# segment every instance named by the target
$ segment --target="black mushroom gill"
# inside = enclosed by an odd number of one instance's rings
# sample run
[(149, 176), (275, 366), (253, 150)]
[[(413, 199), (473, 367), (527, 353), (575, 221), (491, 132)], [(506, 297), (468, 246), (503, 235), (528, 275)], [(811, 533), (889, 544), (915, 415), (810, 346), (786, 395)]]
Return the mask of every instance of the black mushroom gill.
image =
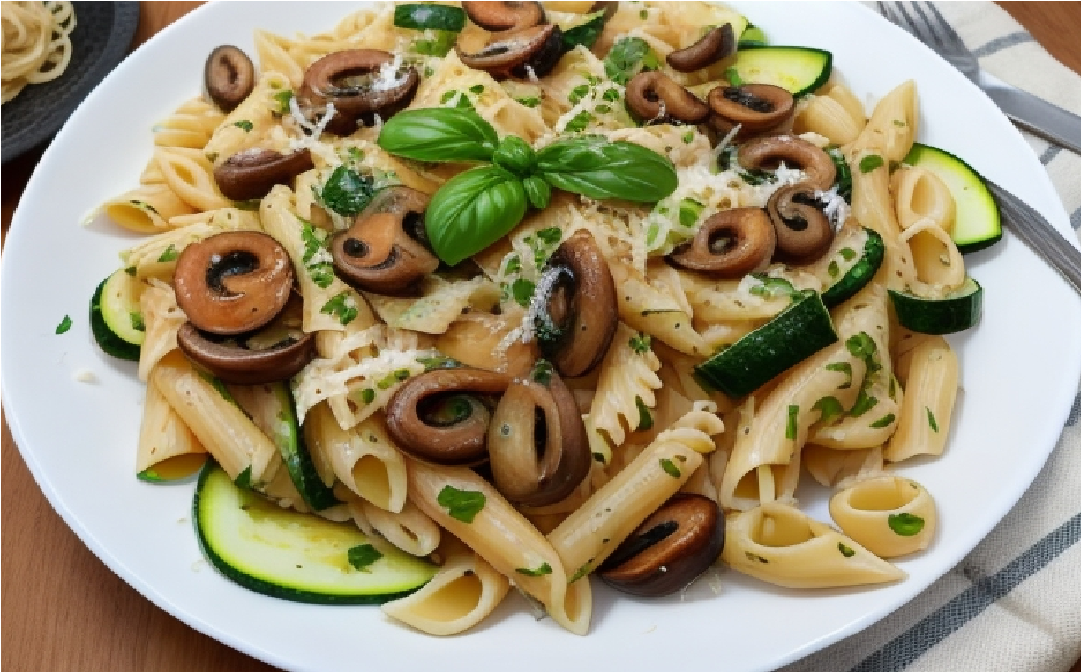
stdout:
[(535, 322), (537, 338), (542, 355), (552, 363), (562, 376), (574, 378), (587, 374), (601, 362), (614, 336), (618, 321), (615, 288), (610, 269), (592, 236), (587, 231), (579, 231), (563, 242), (547, 262), (537, 292), (541, 295), (542, 309)]
[(777, 238), (776, 255), (777, 260), (793, 263), (808, 263), (822, 256), (829, 248), (833, 240), (834, 232), (829, 219), (822, 210), (822, 205), (816, 197), (816, 187), (807, 183), (799, 183), (782, 187), (772, 195), (767, 204), (767, 211), (775, 229)]
[(247, 55), (237, 47), (230, 45), (223, 45), (216, 48), (210, 53), (204, 68), (204, 83), (207, 93), (213, 102), (226, 113), (236, 108), (254, 89), (255, 79), (255, 71), (253, 63)]
[(731, 23), (727, 23), (710, 30), (696, 43), (686, 48), (671, 52), (666, 58), (667, 63), (675, 70), (686, 73), (710, 66), (730, 56), (736, 52), (736, 41)]
[(746, 169), (773, 169), (783, 162), (788, 168), (798, 168), (806, 174), (803, 181), (822, 191), (830, 190), (836, 177), (836, 167), (828, 153), (809, 142), (793, 135), (778, 135), (755, 138), (740, 145), (737, 156), (739, 164)]
[(350, 49), (329, 54), (312, 63), (305, 72), (304, 80), (298, 95), (298, 103), (310, 113), (322, 113), (333, 103), (335, 113), (326, 127), (329, 132), (339, 135), (347, 135), (355, 131), (358, 122), (372, 123), (376, 114), (385, 120), (408, 105), (415, 94), (421, 78), (415, 67), (396, 63), (394, 55), (385, 51), (370, 49)]
[(718, 86), (711, 90), (706, 99), (711, 111), (709, 122), (710, 126), (719, 133), (727, 133), (738, 125), (741, 127), (736, 138), (741, 140), (757, 135), (770, 132), (779, 127), (783, 127), (792, 118), (795, 108), (793, 95), (784, 88), (765, 84), (749, 84), (740, 86)]
[(235, 335), (253, 331), (266, 325), (282, 311), (289, 299), (293, 288), (295, 273), (287, 251), (273, 238), (261, 232), (242, 231), (217, 234), (187, 246), (177, 259), (174, 280), (177, 302), (193, 325), (200, 330), (218, 335)]
[(472, 22), (489, 31), (516, 31), (542, 24), (546, 21), (544, 10), (540, 2), (493, 2), (465, 1), (460, 4)]
[(412, 456), (427, 462), (445, 465), (476, 465), (486, 460), (486, 439), (495, 398), (505, 392), (512, 380), (506, 374), (466, 367), (434, 370), (409, 379), (392, 395), (386, 409), (388, 431), (398, 447)]
[(385, 295), (402, 296), (414, 293), (420, 281), (439, 267), (439, 260), (427, 246), (422, 217), (430, 198), (426, 194), (404, 186), (394, 186), (382, 190), (357, 218), (350, 228), (335, 235), (330, 246), (335, 271), (348, 283), (359, 289)]
[(661, 123), (679, 122), (687, 124), (697, 124), (705, 120), (710, 114), (710, 107), (685, 88), (661, 72), (655, 71), (645, 71), (636, 75), (628, 82), (625, 95), (627, 107), (639, 121), (655, 121)]
[(708, 218), (701, 226), (692, 240), (679, 246), (666, 258), (674, 265), (718, 278), (738, 278), (755, 271), (762, 270), (768, 265), (774, 253), (777, 240), (775, 228), (765, 210), (758, 208), (738, 208), (719, 212)]
[(602, 564), (597, 573), (604, 582), (620, 591), (643, 597), (655, 597), (671, 594), (687, 586), (715, 561), (723, 549), (725, 537), (725, 525), (723, 513), (712, 499), (696, 494), (676, 494), (643, 522)]
[(545, 375), (515, 380), (508, 388), (494, 411), (488, 433), (488, 450), (491, 469), (496, 488), (510, 501), (527, 506), (539, 507), (556, 503), (568, 497), (589, 473), (592, 458), (583, 421), (572, 393), (553, 371)]
[(251, 148), (233, 155), (216, 167), (213, 174), (220, 191), (227, 198), (238, 201), (262, 198), (277, 184), (289, 184), (298, 175), (314, 167), (310, 151), (306, 148), (284, 155), (271, 149)]
[(558, 62), (563, 52), (563, 41), (562, 32), (557, 25), (543, 24), (506, 34), (497, 35), (497, 39), (487, 45), (478, 52), (471, 54), (464, 53), (458, 50), (460, 60), (468, 67), (486, 71), (498, 80), (514, 77), (523, 78), (532, 76), (542, 77), (548, 74)]

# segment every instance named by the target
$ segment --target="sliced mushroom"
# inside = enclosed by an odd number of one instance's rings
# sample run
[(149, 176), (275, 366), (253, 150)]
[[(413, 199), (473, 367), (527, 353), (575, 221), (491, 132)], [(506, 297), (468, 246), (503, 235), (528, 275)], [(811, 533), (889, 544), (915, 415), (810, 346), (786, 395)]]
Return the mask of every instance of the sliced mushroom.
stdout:
[(358, 120), (371, 124), (376, 113), (384, 120), (409, 105), (421, 80), (414, 66), (401, 66), (394, 70), (395, 56), (387, 52), (370, 49), (354, 49), (335, 52), (321, 58), (308, 66), (298, 98), (301, 105), (312, 110), (321, 110), (333, 102), (335, 113), (326, 130), (339, 135), (347, 135), (355, 131)]
[(807, 141), (792, 135), (782, 135), (756, 138), (740, 145), (738, 153), (738, 163), (747, 169), (774, 169), (782, 160), (789, 168), (798, 168), (805, 172), (804, 181), (816, 188), (824, 191), (830, 189), (836, 177), (836, 167), (829, 155), (823, 150)]
[(214, 169), (214, 177), (220, 191), (225, 197), (239, 201), (262, 198), (277, 184), (289, 184), (298, 175), (314, 167), (310, 151), (306, 148), (284, 155), (269, 149), (253, 148), (235, 154)]
[(738, 124), (740, 129), (737, 139), (742, 140), (775, 129), (790, 120), (794, 111), (794, 99), (790, 92), (781, 87), (764, 84), (749, 84), (741, 86), (720, 86), (711, 90), (707, 98), (711, 111), (710, 126), (720, 133), (727, 133)]
[(545, 506), (562, 500), (571, 494), (589, 472), (592, 459), (581, 416), (572, 393), (555, 373), (551, 372), (546, 383), (531, 379), (519, 379), (511, 383), (494, 412), (488, 434), (488, 450), (493, 478), (497, 488), (510, 501), (527, 506)]
[(725, 537), (725, 525), (723, 513), (714, 501), (704, 496), (695, 494), (676, 494), (640, 525), (599, 568), (597, 573), (604, 582), (620, 591), (639, 596), (654, 597), (671, 594), (687, 586), (715, 561), (723, 549)]
[(834, 233), (828, 217), (822, 211), (822, 205), (815, 196), (816, 187), (805, 182), (779, 188), (768, 201), (767, 210), (776, 232), (777, 242), (775, 255), (778, 260), (794, 263), (808, 263), (822, 256), (830, 248)]
[(287, 380), (296, 374), (313, 359), (315, 352), (314, 335), (297, 329), (267, 347), (252, 347), (246, 340), (238, 344), (224, 343), (197, 330), (191, 322), (186, 322), (177, 332), (177, 344), (188, 358), (224, 382), (247, 385), (252, 385)]
[(336, 272), (347, 282), (360, 289), (386, 295), (405, 296), (414, 293), (419, 281), (439, 267), (439, 259), (427, 248), (422, 216), (428, 202), (428, 195), (407, 187), (391, 187), (381, 191), (379, 196), (361, 213), (350, 228), (334, 236), (330, 247)]
[(545, 23), (545, 13), (540, 2), (492, 2), (466, 1), (461, 4), (471, 21), (483, 28), (490, 31), (516, 31)]
[(562, 243), (548, 261), (537, 291), (544, 302), (543, 310), (536, 320), (537, 339), (543, 356), (554, 364), (556, 369), (565, 377), (577, 377), (587, 374), (601, 362), (613, 338), (618, 322), (614, 282), (607, 263), (588, 231), (579, 231)]
[(690, 124), (696, 124), (705, 120), (710, 113), (710, 108), (687, 89), (659, 71), (644, 71), (634, 76), (628, 83), (626, 89), (626, 103), (632, 114), (641, 121), (657, 121), (664, 124), (674, 121)]
[(204, 81), (207, 92), (213, 102), (226, 112), (231, 112), (253, 91), (255, 82), (255, 71), (253, 63), (243, 51), (233, 45), (223, 45), (216, 48), (210, 53), (204, 68)]
[(676, 70), (682, 72), (690, 72), (707, 67), (735, 53), (737, 46), (732, 25), (727, 23), (709, 31), (696, 43), (683, 49), (671, 52), (666, 58), (667, 63)]
[(738, 278), (767, 266), (774, 252), (777, 240), (774, 226), (764, 210), (760, 208), (739, 208), (721, 211), (707, 219), (690, 242), (679, 246), (668, 256), (668, 260), (674, 265), (720, 278)]
[(547, 24), (535, 26), (503, 36), (491, 43), (475, 54), (465, 54), (458, 50), (460, 61), (469, 67), (486, 71), (497, 79), (505, 79), (511, 77), (525, 77), (530, 74), (541, 78), (553, 69), (562, 54), (562, 33), (558, 26)]
[(281, 312), (290, 297), (295, 275), (288, 253), (274, 238), (261, 232), (240, 231), (217, 234), (186, 247), (177, 260), (174, 275), (177, 303), (197, 329), (218, 335), (235, 335), (253, 331), (266, 325)]
[(489, 406), (492, 396), (502, 394), (510, 384), (510, 377), (505, 374), (484, 370), (463, 367), (450, 369), (436, 369), (406, 381), (391, 398), (386, 409), (387, 426), (391, 436), (400, 449), (422, 460), (443, 465), (475, 465), (486, 459), (486, 441), (491, 414)]

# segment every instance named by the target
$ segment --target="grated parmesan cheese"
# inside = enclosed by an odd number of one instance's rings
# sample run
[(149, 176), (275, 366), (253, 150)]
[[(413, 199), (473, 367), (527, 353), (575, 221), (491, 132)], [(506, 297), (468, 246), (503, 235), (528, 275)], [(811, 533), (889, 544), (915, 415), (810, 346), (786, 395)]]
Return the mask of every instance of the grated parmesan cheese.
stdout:
[(73, 374), (73, 379), (77, 382), (89, 384), (93, 384), (99, 382), (97, 377), (91, 370), (84, 368), (76, 370)]
[(817, 200), (825, 204), (823, 208), (823, 212), (828, 218), (835, 231), (841, 228), (849, 216), (851, 208), (841, 195), (838, 194), (838, 186), (834, 185), (830, 190), (826, 191), (816, 190), (814, 195)]

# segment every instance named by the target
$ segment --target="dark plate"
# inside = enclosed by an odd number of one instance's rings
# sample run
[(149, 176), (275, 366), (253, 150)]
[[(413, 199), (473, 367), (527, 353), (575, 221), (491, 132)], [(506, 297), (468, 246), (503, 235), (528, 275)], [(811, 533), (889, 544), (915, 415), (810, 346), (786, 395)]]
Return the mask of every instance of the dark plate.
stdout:
[(2, 127), (1, 162), (5, 163), (39, 144), (57, 131), (88, 94), (125, 56), (139, 22), (139, 2), (74, 2), (77, 25), (71, 35), (73, 51), (71, 60), (65, 72), (53, 81), (25, 87), (15, 99), (3, 105), (0, 123)]

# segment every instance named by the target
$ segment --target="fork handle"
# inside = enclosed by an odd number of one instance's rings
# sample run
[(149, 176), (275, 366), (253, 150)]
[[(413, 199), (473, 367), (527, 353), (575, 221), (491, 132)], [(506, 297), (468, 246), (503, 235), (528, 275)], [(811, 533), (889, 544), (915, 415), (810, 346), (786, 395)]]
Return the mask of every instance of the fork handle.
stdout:
[(1081, 118), (1067, 111), (1024, 91), (1006, 84), (988, 83), (981, 87), (1003, 112), (1017, 124), (1036, 134), (1077, 153), (1081, 154)]

